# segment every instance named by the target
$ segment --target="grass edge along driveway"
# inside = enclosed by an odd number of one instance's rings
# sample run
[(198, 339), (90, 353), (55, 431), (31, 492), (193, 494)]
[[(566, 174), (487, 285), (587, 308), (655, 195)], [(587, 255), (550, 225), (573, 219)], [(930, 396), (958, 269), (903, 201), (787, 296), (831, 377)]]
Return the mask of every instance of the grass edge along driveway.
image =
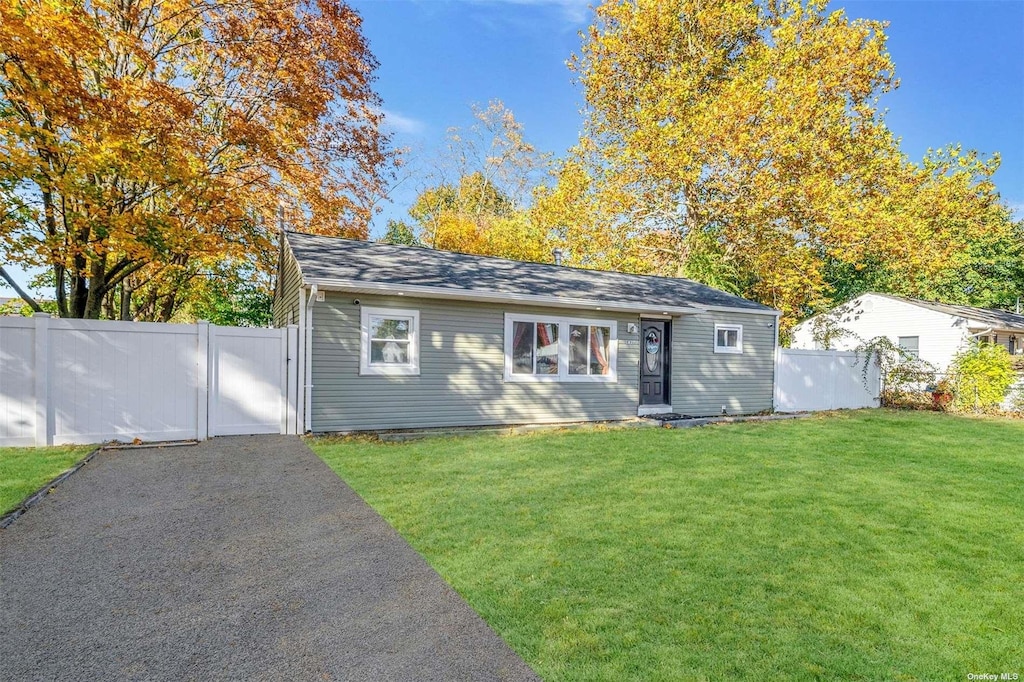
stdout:
[(310, 446), (412, 544), (545, 680), (810, 679), (964, 680), (969, 673), (1024, 673), (1024, 471), (1021, 452), (1024, 422), (870, 410), (780, 422), (724, 425), (692, 430), (633, 429), (430, 440), (389, 445), (364, 439), (313, 439)]
[(70, 468), (97, 446), (91, 445), (69, 445), (49, 447), (0, 447), (0, 517), (15, 509), (24, 499), (48, 482)]

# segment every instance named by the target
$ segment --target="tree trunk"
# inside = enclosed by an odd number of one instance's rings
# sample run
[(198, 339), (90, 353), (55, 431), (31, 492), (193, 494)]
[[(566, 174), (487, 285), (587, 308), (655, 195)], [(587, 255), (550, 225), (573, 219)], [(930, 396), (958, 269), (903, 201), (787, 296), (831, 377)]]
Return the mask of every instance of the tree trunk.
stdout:
[(176, 293), (173, 291), (167, 294), (165, 299), (160, 308), (159, 319), (160, 322), (168, 322), (175, 311)]
[(123, 321), (127, 321), (131, 320), (131, 298), (132, 290), (126, 281), (122, 281), (120, 292), (120, 313), (119, 318)]
[(89, 281), (83, 317), (87, 319), (99, 319), (102, 313), (103, 293), (105, 287), (106, 275), (106, 256), (105, 254), (94, 259), (91, 264)]

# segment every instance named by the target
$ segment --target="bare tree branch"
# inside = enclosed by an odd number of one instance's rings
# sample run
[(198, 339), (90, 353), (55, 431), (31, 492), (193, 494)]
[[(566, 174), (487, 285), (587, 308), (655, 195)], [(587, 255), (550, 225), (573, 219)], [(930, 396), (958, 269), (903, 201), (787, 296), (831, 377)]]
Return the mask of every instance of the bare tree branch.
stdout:
[(39, 303), (15, 282), (3, 266), (0, 266), (0, 275), (30, 307), (36, 312), (44, 312)]

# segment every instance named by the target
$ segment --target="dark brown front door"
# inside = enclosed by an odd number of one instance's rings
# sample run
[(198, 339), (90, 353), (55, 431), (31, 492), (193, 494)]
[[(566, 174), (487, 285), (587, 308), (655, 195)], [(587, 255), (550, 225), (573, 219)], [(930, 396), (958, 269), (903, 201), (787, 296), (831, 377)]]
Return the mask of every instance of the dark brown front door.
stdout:
[(669, 388), (668, 384), (670, 360), (669, 355), (669, 322), (662, 320), (641, 320), (640, 405), (669, 405)]

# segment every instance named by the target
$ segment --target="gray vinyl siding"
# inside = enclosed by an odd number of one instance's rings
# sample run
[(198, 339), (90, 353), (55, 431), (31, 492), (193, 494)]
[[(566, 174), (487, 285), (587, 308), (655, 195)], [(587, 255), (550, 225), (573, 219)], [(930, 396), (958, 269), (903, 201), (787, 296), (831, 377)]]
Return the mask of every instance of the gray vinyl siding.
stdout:
[(285, 245), (278, 273), (279, 281), (276, 288), (273, 303), (273, 323), (276, 328), (298, 323), (298, 315), (301, 285), (301, 277), (297, 263), (291, 252), (289, 247)]
[[(724, 404), (728, 414), (750, 414), (773, 409), (775, 327), (777, 319), (769, 315), (717, 312), (706, 312), (674, 319), (672, 329), (672, 372), (671, 397), (673, 412), (696, 416), (720, 415)], [(714, 329), (716, 324), (739, 324), (743, 326), (743, 354), (714, 353)]]
[[(630, 315), (510, 305), (500, 307), (490, 304), (327, 292), (326, 301), (313, 304), (312, 391), (311, 427), (314, 432), (348, 431), (627, 419), (636, 416), (639, 346), (624, 341), (638, 336), (627, 332), (627, 324), (638, 319)], [(616, 320), (618, 337), (617, 382), (557, 383), (504, 382), (504, 336), (505, 312)], [(360, 307), (354, 304), (355, 297), (365, 306), (419, 310), (420, 318), (420, 376), (360, 376)]]

